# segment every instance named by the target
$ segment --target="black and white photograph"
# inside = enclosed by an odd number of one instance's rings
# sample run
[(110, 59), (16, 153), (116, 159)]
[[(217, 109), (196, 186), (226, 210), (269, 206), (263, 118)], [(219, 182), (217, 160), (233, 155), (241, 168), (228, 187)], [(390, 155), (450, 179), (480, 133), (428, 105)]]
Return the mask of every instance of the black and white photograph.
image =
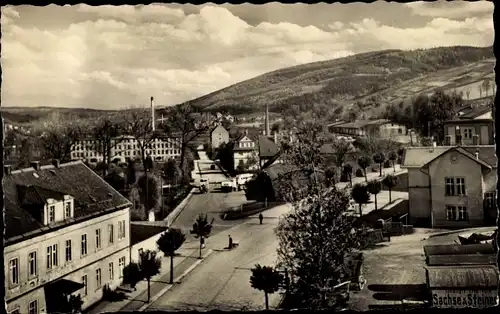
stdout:
[(92, 314), (126, 312), (309, 310), (352, 311), (427, 309), (479, 309), (499, 307), (497, 159), (495, 141), (495, 100), (496, 96), (493, 1), (439, 1), (429, 2), (315, 3), (214, 4), (157, 3), (137, 5), (1, 5), (1, 107), (3, 142), (3, 162), (5, 305), (8, 314)]

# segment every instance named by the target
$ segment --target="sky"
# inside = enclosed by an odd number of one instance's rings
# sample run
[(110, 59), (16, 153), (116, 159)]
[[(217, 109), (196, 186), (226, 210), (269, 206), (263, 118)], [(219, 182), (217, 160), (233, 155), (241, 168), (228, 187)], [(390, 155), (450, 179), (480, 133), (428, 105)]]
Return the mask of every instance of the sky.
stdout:
[(153, 95), (158, 106), (178, 104), (276, 69), (312, 62), (338, 58), (362, 52), (389, 49), (413, 49), (460, 45), (491, 46), (494, 40), (493, 7), (492, 2), (438, 1), (434, 2), (392, 3), (308, 4), (216, 5), (155, 4), (144, 6), (89, 6), (84, 4), (73, 6), (9, 6), (1, 8), (2, 46), (1, 64), (3, 73), (1, 92), (2, 106), (55, 106), (59, 107), (117, 109), (147, 104)]

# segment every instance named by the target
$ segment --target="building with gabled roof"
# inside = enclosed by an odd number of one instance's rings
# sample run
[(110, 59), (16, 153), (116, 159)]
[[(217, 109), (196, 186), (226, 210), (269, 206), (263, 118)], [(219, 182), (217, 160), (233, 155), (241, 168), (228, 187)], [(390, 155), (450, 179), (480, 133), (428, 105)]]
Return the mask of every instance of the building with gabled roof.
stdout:
[(3, 182), (6, 226), (4, 243), (5, 293), (8, 313), (20, 313), (61, 312), (61, 304), (72, 294), (82, 296), (83, 309), (102, 299), (105, 284), (113, 289), (121, 283), (123, 269), (129, 260), (129, 248), (130, 202), (82, 162), (78, 161), (61, 164), (55, 160), (52, 165), (41, 166), (35, 161), (30, 168), (13, 171), (5, 165)]
[(210, 130), (210, 140), (212, 148), (216, 148), (220, 147), (221, 144), (224, 144), (229, 142), (229, 132), (221, 125), (223, 124), (218, 124)]
[(490, 106), (469, 106), (459, 109), (456, 119), (448, 120), (444, 124), (445, 145), (494, 145), (494, 123), (492, 109)]
[(496, 205), (497, 157), (495, 151), (495, 146), (478, 145), (477, 146), (413, 147), (407, 148), (403, 158), (402, 168), (408, 169), (409, 215), (414, 224), (420, 222), (436, 227), (446, 227), (459, 228), (488, 225), (493, 224), (496, 219)]

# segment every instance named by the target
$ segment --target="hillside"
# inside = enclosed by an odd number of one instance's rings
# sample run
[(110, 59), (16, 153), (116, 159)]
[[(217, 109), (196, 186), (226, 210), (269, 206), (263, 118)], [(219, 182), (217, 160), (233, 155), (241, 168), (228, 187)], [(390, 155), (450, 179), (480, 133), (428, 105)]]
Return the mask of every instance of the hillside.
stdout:
[[(191, 101), (194, 105), (209, 111), (227, 111), (232, 114), (262, 112), (265, 104), (269, 104), (270, 111), (290, 113), (309, 110), (314, 104), (321, 103), (337, 107), (368, 99), (377, 99), (378, 103), (386, 104), (404, 100), (417, 94), (431, 92), (437, 88), (448, 90), (475, 89), (468, 94), (477, 93), (475, 83), (487, 77), (493, 77), (494, 66), (495, 62), (492, 47), (481, 48), (457, 46), (410, 51), (392, 50), (365, 53), (327, 61), (317, 62), (281, 69), (241, 82)], [(368, 108), (368, 114), (378, 111), (384, 108)]]
[(102, 114), (105, 112), (117, 112), (114, 110), (102, 110), (83, 108), (74, 108), (52, 107), (1, 107), (0, 110), (2, 117), (6, 123), (19, 124), (29, 123), (49, 116), (53, 114), (61, 114), (70, 115), (79, 118), (87, 118), (97, 116)]

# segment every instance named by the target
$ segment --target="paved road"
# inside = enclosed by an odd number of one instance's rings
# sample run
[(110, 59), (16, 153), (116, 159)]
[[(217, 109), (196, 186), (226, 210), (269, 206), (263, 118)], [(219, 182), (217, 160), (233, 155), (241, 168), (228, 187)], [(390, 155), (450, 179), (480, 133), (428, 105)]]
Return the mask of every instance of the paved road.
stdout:
[(194, 239), (188, 234), (197, 216), (201, 213), (206, 213), (210, 218), (214, 217), (214, 222), (212, 234), (218, 233), (228, 229), (242, 222), (241, 220), (235, 221), (231, 221), (221, 220), (219, 216), (220, 211), (235, 206), (239, 206), (239, 205), (247, 202), (246, 198), (243, 191), (239, 192), (233, 192), (229, 193), (215, 192), (203, 194), (193, 194), (191, 198), (186, 206), (173, 223), (173, 227), (183, 229), (188, 237), (188, 241)]
[[(206, 246), (216, 251), (205, 260), (184, 279), (181, 285), (176, 286), (151, 305), (148, 310), (209, 310), (214, 309), (223, 310), (264, 309), (264, 294), (251, 288), (249, 281), (251, 268), (258, 263), (271, 266), (276, 262), (276, 250), (278, 242), (274, 232), (278, 217), (290, 209), (289, 205), (282, 205), (264, 212), (265, 219), (263, 225), (259, 224), (257, 219), (246, 221), (228, 230), (224, 233), (220, 233), (210, 238)], [(232, 235), (234, 242), (239, 243), (239, 247), (230, 252), (222, 249), (227, 246), (228, 234)], [(270, 295), (270, 306), (276, 306), (279, 301), (279, 295)], [(195, 243), (185, 245), (195, 245)]]

